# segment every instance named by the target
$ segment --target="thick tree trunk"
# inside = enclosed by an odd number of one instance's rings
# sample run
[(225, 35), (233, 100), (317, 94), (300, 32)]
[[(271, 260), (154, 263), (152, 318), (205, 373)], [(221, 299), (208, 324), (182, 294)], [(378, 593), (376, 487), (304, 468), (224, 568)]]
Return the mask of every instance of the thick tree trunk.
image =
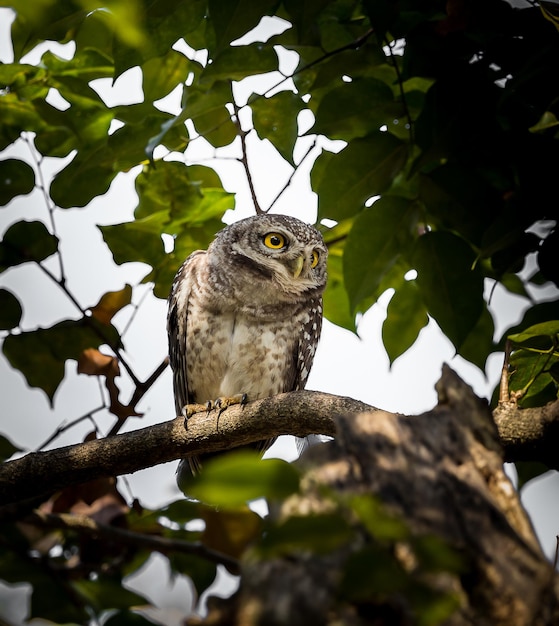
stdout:
[[(383, 578), (383, 566), (374, 560), (362, 562), (363, 578), (354, 576), (353, 584), (376, 579), (369, 572), (380, 567), (380, 587), (348, 592), (348, 570), (355, 554), (367, 555), (367, 546), (380, 545), (375, 531), (362, 525), (360, 536), (326, 554), (301, 553), (295, 550), (272, 559), (255, 558), (244, 563), (240, 589), (234, 599), (212, 605), (207, 623), (232, 623), (248, 625), (369, 624), (393, 626), (401, 624), (440, 624), (435, 612), (418, 620), (418, 588), (456, 600), (458, 607), (442, 621), (453, 626), (538, 626), (559, 624), (559, 583), (551, 565), (545, 558), (516, 492), (503, 470), (503, 453), (490, 409), (447, 367), (438, 385), (439, 403), (434, 410), (414, 418), (373, 409), (336, 417), (337, 439), (310, 449), (303, 462), (306, 467), (302, 494), (285, 502), (277, 514), (280, 520), (330, 511), (334, 502), (327, 489), (332, 489), (341, 499), (361, 494), (375, 494), (390, 512), (400, 518), (411, 532), (391, 544), (391, 555), (415, 584), (392, 589)], [(417, 551), (419, 537), (435, 536), (460, 556), (461, 566), (426, 570)], [(385, 574), (389, 580), (394, 564), (388, 561)]]

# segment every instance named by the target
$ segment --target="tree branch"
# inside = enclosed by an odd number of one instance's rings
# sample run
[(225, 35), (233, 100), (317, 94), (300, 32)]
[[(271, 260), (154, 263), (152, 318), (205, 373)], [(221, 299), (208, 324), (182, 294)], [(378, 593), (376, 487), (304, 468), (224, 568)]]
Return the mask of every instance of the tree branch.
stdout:
[(199, 542), (192, 542), (155, 535), (141, 533), (98, 522), (86, 515), (66, 514), (51, 514), (35, 509), (24, 521), (31, 524), (47, 528), (56, 528), (64, 530), (73, 530), (79, 533), (95, 537), (103, 537), (117, 543), (156, 551), (165, 554), (176, 552), (199, 556), (216, 564), (222, 564), (233, 569), (237, 569), (239, 564), (237, 559), (207, 547)]
[[(60, 489), (101, 477), (122, 475), (186, 456), (227, 449), (285, 434), (289, 434), (303, 437), (312, 434), (335, 435), (337, 416), (379, 410), (352, 399), (313, 391), (299, 391), (254, 401), (242, 406), (231, 406), (220, 415), (218, 424), (216, 410), (198, 413), (189, 418), (187, 430), (182, 417), (153, 426), (127, 433), (48, 451), (34, 452), (0, 466), (0, 501), (2, 505), (42, 496), (46, 497)], [(559, 400), (544, 407), (532, 409), (521, 409), (501, 406), (494, 414), (505, 461), (540, 460), (559, 470), (559, 463), (555, 452), (559, 444)]]
[(559, 470), (559, 456), (557, 452), (559, 445), (559, 399), (542, 407), (526, 408), (520, 408), (513, 402), (500, 404), (493, 412), (493, 416), (498, 429), (501, 443), (505, 452), (504, 461), (538, 461), (544, 463), (551, 469)]
[(5, 504), (42, 495), (48, 496), (59, 489), (101, 477), (113, 476), (130, 473), (192, 454), (222, 450), (284, 434), (303, 436), (316, 433), (334, 435), (335, 429), (331, 415), (370, 407), (351, 399), (314, 392), (294, 392), (252, 402), (247, 405), (230, 407), (220, 415), (218, 428), (216, 411), (198, 413), (189, 418), (187, 430), (182, 417), (153, 426), (114, 436), (48, 451), (34, 452), (0, 466), (0, 503)]

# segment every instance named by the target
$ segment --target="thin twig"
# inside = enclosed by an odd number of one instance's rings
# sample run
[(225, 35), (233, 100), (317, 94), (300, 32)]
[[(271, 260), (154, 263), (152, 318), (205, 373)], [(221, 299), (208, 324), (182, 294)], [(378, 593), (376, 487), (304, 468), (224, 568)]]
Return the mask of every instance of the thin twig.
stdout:
[(317, 145), (317, 138), (315, 138), (311, 145), (303, 156), (299, 162), (293, 169), (289, 177), (284, 185), (277, 194), (270, 204), (265, 212), (268, 213), (286, 190), (291, 184), (295, 175), (298, 171), (301, 165)]
[(413, 146), (414, 142), (413, 123), (407, 102), (400, 70), (398, 64), (397, 60), (393, 52), (393, 46), (394, 42), (389, 42), (385, 38), (385, 44), (389, 51), (390, 52), (389, 57), (395, 71), (397, 78), (398, 86), (406, 118), (408, 123), (409, 129), (410, 142)]
[[(27, 145), (35, 165), (38, 176), (39, 182), (37, 186), (42, 192), (49, 218), (52, 233), (58, 240), (59, 238), (54, 217), (55, 206), (48, 192), (42, 169), (42, 162), (43, 158), (39, 159), (37, 156), (37, 151), (35, 147), (31, 142), (26, 133), (23, 138)], [(66, 278), (62, 254), (57, 246), (57, 253), (60, 275), (60, 282), (63, 286), (66, 282)]]
[(241, 142), (241, 156), (238, 160), (243, 166), (249, 187), (253, 202), (256, 214), (260, 215), (267, 213), (261, 209), (256, 194), (248, 162), (248, 157), (246, 139), (247, 132), (242, 129), (239, 114), (240, 108), (234, 101), (233, 103), (235, 118), (234, 123), (236, 124)]
[(239, 564), (237, 559), (207, 547), (199, 542), (192, 542), (155, 535), (148, 535), (97, 522), (85, 515), (58, 514), (45, 513), (39, 510), (35, 510), (25, 521), (44, 527), (76, 531), (80, 533), (97, 537), (101, 536), (123, 544), (156, 551), (165, 554), (176, 552), (198, 556), (216, 564), (222, 564), (237, 569)]
[(98, 427), (94, 420), (92, 415), (97, 412), (103, 411), (106, 407), (104, 405), (92, 410), (81, 416), (64, 424), (59, 426), (50, 437), (37, 447), (35, 451), (40, 451), (48, 445), (64, 432), (75, 426), (84, 420), (89, 419), (93, 424), (97, 432)]
[(499, 388), (499, 404), (505, 403), (510, 401), (509, 384), (509, 373), (510, 357), (512, 345), (509, 339), (507, 339), (505, 345), (503, 364), (501, 374)]
[[(169, 363), (168, 357), (165, 357), (158, 367), (154, 371), (144, 382), (139, 381), (136, 385), (128, 406), (133, 411), (135, 411), (136, 405), (164, 371), (167, 367)], [(128, 416), (117, 419), (117, 422), (113, 426), (107, 436), (110, 437), (119, 433), (120, 429), (126, 420)]]

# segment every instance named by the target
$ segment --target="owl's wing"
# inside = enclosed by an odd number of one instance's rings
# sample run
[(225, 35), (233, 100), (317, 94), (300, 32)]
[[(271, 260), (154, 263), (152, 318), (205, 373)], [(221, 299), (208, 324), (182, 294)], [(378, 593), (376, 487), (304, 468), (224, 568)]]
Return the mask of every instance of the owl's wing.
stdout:
[(206, 253), (200, 250), (194, 252), (189, 256), (178, 270), (173, 282), (168, 304), (167, 328), (169, 349), (169, 360), (173, 373), (173, 384), (176, 414), (180, 415), (184, 406), (192, 402), (189, 394), (187, 372), (187, 321), (189, 304), (192, 288), (195, 282), (198, 265)]
[[(314, 358), (321, 332), (323, 316), (323, 310), (322, 297), (312, 301), (308, 319), (303, 324), (297, 346), (295, 366), (295, 378), (293, 390), (303, 390), (307, 381)], [(296, 445), (299, 455), (309, 446), (321, 441), (320, 435), (309, 435), (305, 438), (296, 437)]]
[(304, 389), (306, 383), (311, 369), (321, 332), (323, 315), (322, 297), (311, 300), (308, 312), (308, 316), (303, 322), (298, 342), (296, 342), (296, 354), (294, 354), (295, 366), (295, 374), (292, 388), (285, 391), (294, 391)]

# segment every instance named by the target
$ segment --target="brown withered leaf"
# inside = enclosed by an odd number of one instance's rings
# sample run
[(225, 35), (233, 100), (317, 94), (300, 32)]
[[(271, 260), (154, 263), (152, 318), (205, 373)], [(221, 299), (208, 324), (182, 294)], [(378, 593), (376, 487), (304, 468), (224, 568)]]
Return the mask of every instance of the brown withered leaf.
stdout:
[(204, 511), (203, 518), (206, 525), (201, 538), (203, 544), (222, 553), (238, 558), (242, 555), (248, 545), (254, 541), (262, 533), (262, 519), (247, 506), (236, 510), (222, 510), (218, 511), (210, 508)]
[(77, 373), (95, 376), (96, 375), (103, 375), (110, 379), (121, 374), (116, 357), (106, 355), (94, 348), (88, 348), (81, 353), (78, 362)]
[(90, 309), (93, 317), (103, 324), (109, 325), (114, 315), (121, 309), (131, 303), (132, 289), (131, 285), (126, 284), (124, 288), (118, 291), (108, 292), (103, 295), (97, 304)]

